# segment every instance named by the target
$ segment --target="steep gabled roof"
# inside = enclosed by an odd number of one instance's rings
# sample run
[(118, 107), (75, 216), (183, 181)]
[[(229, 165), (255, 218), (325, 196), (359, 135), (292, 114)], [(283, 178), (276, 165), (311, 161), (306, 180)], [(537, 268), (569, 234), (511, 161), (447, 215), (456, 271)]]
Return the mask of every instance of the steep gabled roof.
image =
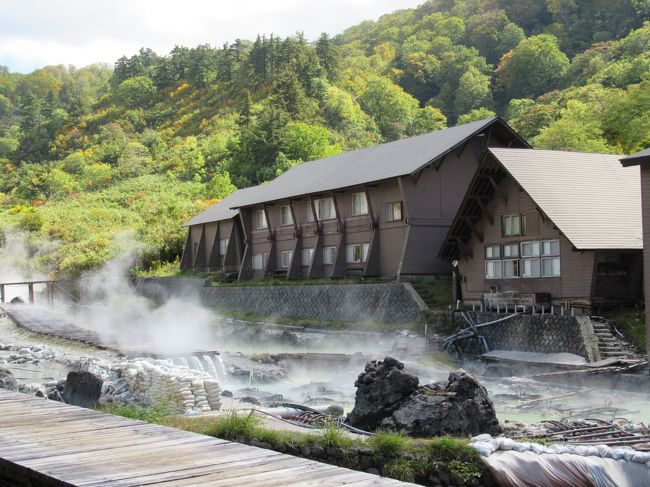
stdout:
[(444, 156), (462, 145), (476, 135), (489, 130), (492, 134), (504, 139), (515, 140), (518, 146), (529, 147), (526, 142), (498, 117), (481, 120), (368, 148), (353, 151), (296, 165), (269, 183), (237, 191), (185, 224), (187, 226), (200, 224), (232, 218), (237, 213), (234, 209), (266, 202), (271, 202), (311, 194), (316, 194), (406, 175), (416, 174), (430, 164), (441, 161)]
[(480, 133), (491, 127), (493, 131), (499, 135), (517, 139), (521, 146), (528, 147), (527, 143), (522, 139), (498, 117), (491, 118), (465, 124), (372, 147), (353, 151), (322, 159), (306, 162), (293, 167), (266, 185), (257, 193), (239, 206), (245, 206), (274, 201), (310, 194), (315, 194), (402, 176), (415, 174)]
[(626, 167), (640, 164), (650, 162), (650, 148), (646, 149), (633, 154), (626, 157), (620, 158), (620, 161), (623, 166)]
[[(483, 217), (481, 206), (494, 197), (496, 192), (495, 184), (506, 176), (512, 177), (576, 249), (642, 249), (642, 239), (640, 181), (639, 172), (623, 169), (616, 155), (525, 149), (489, 148), (490, 156), (478, 170), (440, 251), (441, 257), (454, 258), (458, 257), (460, 249), (472, 233), (472, 227)], [(494, 183), (488, 183), (490, 177)]]
[(262, 186), (256, 186), (237, 190), (224, 199), (213, 205), (189, 221), (184, 224), (184, 226), (190, 226), (230, 219), (237, 215), (238, 211), (232, 208), (239, 206), (245, 202), (248, 198), (252, 198), (254, 194), (259, 191)]

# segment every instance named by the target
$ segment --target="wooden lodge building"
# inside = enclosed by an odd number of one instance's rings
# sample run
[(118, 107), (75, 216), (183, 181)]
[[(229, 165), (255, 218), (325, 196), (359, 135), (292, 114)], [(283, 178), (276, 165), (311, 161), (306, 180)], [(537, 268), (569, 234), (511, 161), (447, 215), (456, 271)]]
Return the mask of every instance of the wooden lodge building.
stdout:
[(267, 277), (294, 279), (450, 274), (450, 261), (438, 253), (477, 169), (488, 155), (488, 147), (529, 148), (527, 143), (499, 118), (488, 119), (297, 165), (269, 183), (237, 191), (188, 222), (189, 231), (181, 263), (182, 270), (220, 270), (237, 274), (239, 279), (257, 279)]
[[(642, 250), (640, 184), (638, 172), (621, 168), (618, 156), (611, 155), (525, 149), (491, 148), (474, 174), (438, 256), (458, 263), (456, 271), (463, 300), (467, 302), (505, 301), (508, 296), (516, 304), (519, 297), (526, 304), (559, 304), (589, 308), (638, 301), (642, 287)], [(650, 169), (647, 190), (650, 195)]]

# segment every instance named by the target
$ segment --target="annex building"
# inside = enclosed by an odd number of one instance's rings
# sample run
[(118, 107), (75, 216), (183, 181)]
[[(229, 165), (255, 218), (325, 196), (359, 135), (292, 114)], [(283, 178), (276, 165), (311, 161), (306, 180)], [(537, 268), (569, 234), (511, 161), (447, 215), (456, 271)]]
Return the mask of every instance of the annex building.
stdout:
[(463, 300), (470, 302), (486, 301), (488, 297), (511, 297), (510, 302), (517, 303), (517, 296), (526, 304), (561, 304), (573, 307), (595, 308), (636, 302), (641, 298), (643, 277), (642, 266), (641, 184), (638, 171), (622, 168), (617, 155), (492, 147), (474, 173), (452, 224), (439, 252), (439, 257), (457, 263), (456, 275)]

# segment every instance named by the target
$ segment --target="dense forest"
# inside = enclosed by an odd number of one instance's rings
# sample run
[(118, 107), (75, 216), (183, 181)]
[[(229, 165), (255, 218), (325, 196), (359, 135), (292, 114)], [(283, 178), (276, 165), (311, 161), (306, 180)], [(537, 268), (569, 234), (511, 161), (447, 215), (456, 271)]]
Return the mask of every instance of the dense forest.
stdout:
[(99, 266), (124, 247), (138, 249), (141, 269), (157, 270), (175, 265), (186, 237), (181, 223), (237, 188), (261, 183), (302, 162), (499, 114), (537, 148), (628, 154), (650, 145), (650, 0), (430, 0), (414, 9), (401, 10), (358, 24), (333, 37), (324, 33), (316, 40), (307, 40), (301, 33), (285, 38), (269, 35), (220, 46), (176, 47), (164, 56), (144, 47), (135, 55), (118, 59), (113, 66), (96, 65), (80, 68), (51, 65), (27, 74), (12, 73), (0, 65), (0, 226), (22, 229), (40, 266), (58, 276), (78, 273)]

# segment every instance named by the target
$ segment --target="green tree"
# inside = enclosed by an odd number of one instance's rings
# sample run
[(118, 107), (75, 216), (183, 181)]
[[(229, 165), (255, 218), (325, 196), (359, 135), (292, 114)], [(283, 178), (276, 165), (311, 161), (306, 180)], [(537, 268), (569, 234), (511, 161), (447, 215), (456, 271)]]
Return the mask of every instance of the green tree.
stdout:
[(489, 118), (493, 117), (497, 114), (490, 109), (483, 107), (476, 109), (472, 110), (469, 112), (458, 117), (458, 123), (459, 125)]
[(594, 118), (593, 113), (587, 104), (574, 100), (569, 100), (565, 109), (560, 110), (560, 119), (543, 128), (533, 141), (533, 146), (544, 149), (576, 151), (585, 152), (610, 153), (614, 152), (603, 136), (603, 131), (598, 121)]
[(282, 140), (280, 148), (283, 153), (290, 159), (304, 161), (314, 160), (334, 155), (340, 152), (340, 148), (334, 144), (331, 143), (332, 135), (329, 130), (322, 126), (312, 125), (302, 122), (291, 122), (282, 130), (281, 137)]
[(373, 117), (380, 130), (384, 140), (394, 140), (400, 138), (406, 133), (406, 129), (413, 118), (418, 107), (418, 101), (401, 88), (386, 78), (377, 76), (368, 80), (365, 93), (359, 98), (359, 102), (363, 109)]
[(561, 86), (569, 66), (569, 59), (560, 49), (557, 39), (553, 35), (543, 34), (525, 39), (514, 49), (502, 58), (496, 70), (497, 81), (506, 98), (533, 98)]
[(117, 91), (118, 100), (124, 105), (128, 107), (135, 107), (145, 105), (149, 102), (151, 98), (156, 92), (156, 88), (153, 82), (149, 77), (143, 76), (137, 76), (137, 77), (126, 79), (119, 84)]
[(438, 109), (430, 106), (426, 106), (417, 110), (413, 118), (410, 122), (407, 128), (407, 135), (412, 136), (446, 128), (447, 126), (447, 119), (443, 113)]
[(492, 105), (492, 96), (490, 86), (490, 77), (481, 73), (477, 68), (471, 66), (460, 78), (455, 98), (454, 109), (455, 113), (462, 114), (481, 107), (487, 107)]
[(149, 151), (144, 145), (136, 141), (132, 141), (127, 144), (117, 162), (117, 172), (121, 178), (126, 178), (138, 176), (149, 173), (151, 171), (153, 164)]

